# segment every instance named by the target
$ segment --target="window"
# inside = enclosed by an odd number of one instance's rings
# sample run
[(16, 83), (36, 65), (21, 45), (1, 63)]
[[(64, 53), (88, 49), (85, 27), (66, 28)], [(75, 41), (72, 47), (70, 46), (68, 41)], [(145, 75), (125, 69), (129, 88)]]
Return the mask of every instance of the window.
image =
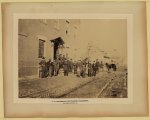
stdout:
[(39, 40), (39, 58), (45, 57), (44, 56), (44, 45), (45, 41), (40, 39)]

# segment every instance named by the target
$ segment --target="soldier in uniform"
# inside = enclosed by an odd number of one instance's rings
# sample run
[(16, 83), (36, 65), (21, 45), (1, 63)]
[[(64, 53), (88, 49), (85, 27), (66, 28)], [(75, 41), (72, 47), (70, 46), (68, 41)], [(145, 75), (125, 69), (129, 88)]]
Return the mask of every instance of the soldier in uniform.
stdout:
[(83, 64), (81, 70), (81, 75), (84, 79), (86, 76), (86, 68), (85, 64)]
[(100, 64), (97, 58), (95, 65), (96, 63), (96, 70), (97, 68), (96, 73), (100, 72), (99, 71)]
[(77, 74), (77, 64), (75, 60), (74, 65), (73, 69), (74, 67), (74, 74)]
[(70, 72), (73, 72), (73, 65), (74, 65), (72, 60), (71, 58), (69, 63), (71, 64), (69, 64), (70, 68)]
[(42, 78), (45, 78), (46, 76), (47, 70), (46, 61), (44, 57), (42, 57), (42, 59), (39, 64), (40, 66), (40, 72), (39, 70), (40, 74), (39, 76)]
[(65, 60), (63, 65), (64, 75), (64, 76), (68, 76), (69, 69), (68, 66), (68, 62), (69, 61)]
[(55, 75), (57, 76), (59, 73), (60, 62), (58, 58), (55, 60), (56, 65), (55, 63)]
[(53, 69), (53, 75), (56, 76), (57, 76), (57, 64), (55, 59), (53, 62), (54, 71)]
[(47, 61), (47, 66), (48, 74), (51, 78), (52, 76), (52, 72), (53, 68), (52, 63), (50, 58), (48, 62)]
[(95, 61), (94, 61), (92, 65), (93, 71), (93, 75), (91, 75), (95, 77), (96, 76), (97, 68)]
[(88, 65), (88, 76), (91, 77), (93, 72), (93, 70), (91, 62), (89, 62)]

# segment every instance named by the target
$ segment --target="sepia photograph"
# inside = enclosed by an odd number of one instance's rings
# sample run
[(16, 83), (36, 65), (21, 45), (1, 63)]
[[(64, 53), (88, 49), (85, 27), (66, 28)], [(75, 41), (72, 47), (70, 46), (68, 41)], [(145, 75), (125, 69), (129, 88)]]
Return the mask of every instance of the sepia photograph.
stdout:
[(21, 98), (128, 98), (128, 91), (127, 86), (128, 82), (127, 51), (127, 19), (18, 19), (18, 80), (18, 97)]
[(71, 3), (5, 3), (2, 5), (3, 37), (3, 53), (4, 93), (4, 116), (7, 117), (30, 118), (65, 117), (116, 117), (147, 116), (149, 111), (148, 110), (148, 68), (147, 41), (146, 2), (79, 2)]

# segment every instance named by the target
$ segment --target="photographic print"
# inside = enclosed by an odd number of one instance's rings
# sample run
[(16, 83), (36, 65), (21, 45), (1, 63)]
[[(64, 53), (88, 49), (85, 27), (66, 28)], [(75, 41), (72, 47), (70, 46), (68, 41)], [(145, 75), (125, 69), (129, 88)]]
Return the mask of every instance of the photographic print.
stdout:
[(8, 117), (77, 117), (95, 117), (134, 116), (144, 116), (148, 114), (147, 79), (147, 54), (146, 21), (146, 6), (145, 2), (91, 2), (83, 3), (78, 3), (5, 3), (2, 8), (3, 12), (3, 44), (4, 78), (4, 98), (5, 116)]
[(127, 56), (127, 19), (18, 19), (18, 82), (18, 97), (21, 98), (128, 98), (128, 91), (127, 86), (128, 82), (127, 75), (128, 77)]

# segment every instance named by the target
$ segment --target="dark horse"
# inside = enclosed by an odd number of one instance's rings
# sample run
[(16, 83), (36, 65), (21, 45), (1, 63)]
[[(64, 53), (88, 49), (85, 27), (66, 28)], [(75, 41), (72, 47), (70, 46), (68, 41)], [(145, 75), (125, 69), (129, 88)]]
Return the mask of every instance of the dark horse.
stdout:
[(117, 67), (116, 69), (116, 64), (110, 64), (106, 63), (106, 66), (109, 72), (110, 69), (113, 69), (113, 71), (116, 71)]

